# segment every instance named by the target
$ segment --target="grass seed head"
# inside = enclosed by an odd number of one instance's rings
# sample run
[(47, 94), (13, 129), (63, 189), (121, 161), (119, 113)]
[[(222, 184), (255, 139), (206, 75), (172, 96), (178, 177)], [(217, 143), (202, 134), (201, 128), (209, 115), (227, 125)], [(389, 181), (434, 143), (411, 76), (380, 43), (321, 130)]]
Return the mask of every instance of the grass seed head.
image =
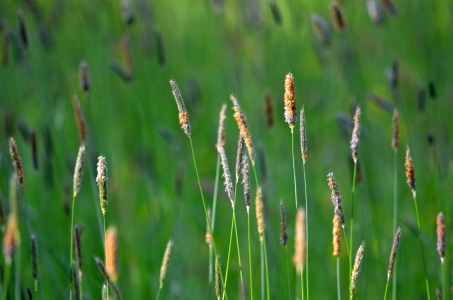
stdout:
[(82, 256), (81, 241), (82, 229), (77, 225), (75, 225), (74, 228), (74, 249), (79, 275), (80, 281), (82, 277)]
[(215, 292), (218, 299), (222, 296), (223, 292), (223, 285), (221, 276), (220, 255), (217, 255), (215, 261)]
[(272, 1), (269, 3), (273, 19), (276, 24), (280, 26), (282, 23), (282, 19), (279, 8), (278, 7), (276, 2), (274, 1)]
[(445, 260), (446, 241), (445, 226), (445, 222), (444, 215), (441, 211), (437, 216), (436, 225), (437, 223), (437, 251), (440, 257), (441, 263), (443, 264)]
[(330, 11), (333, 24), (335, 29), (340, 32), (344, 30), (346, 25), (346, 22), (343, 9), (340, 3), (338, 2), (333, 2), (330, 6)]
[(211, 222), (211, 210), (209, 207), (207, 210), (207, 214), (208, 216), (206, 230), (205, 239), (206, 243), (210, 245), (212, 242), (212, 235), (210, 233), (209, 226), (209, 222)]
[(99, 193), (101, 212), (105, 215), (108, 203), (107, 199), (108, 193), (108, 180), (107, 171), (108, 171), (106, 162), (105, 157), (101, 156), (98, 157), (97, 170), (97, 174), (96, 181), (99, 188)]
[(358, 279), (360, 274), (362, 264), (364, 248), (365, 248), (365, 244), (362, 240), (362, 242), (357, 252), (355, 259), (354, 266), (352, 271), (351, 282), (351, 290), (350, 294), (351, 296), (351, 300), (354, 298), (357, 288)]
[[(111, 279), (109, 275), (106, 270), (104, 263), (97, 257), (94, 258), (99, 270), (110, 287), (116, 300), (122, 300), (122, 297), (120, 291), (118, 287)], [(105, 285), (105, 296), (107, 299), (107, 285)], [(103, 288), (103, 300), (104, 298), (104, 286)]]
[(250, 185), (250, 173), (248, 159), (246, 155), (244, 155), (242, 161), (242, 170), (243, 178), (242, 183), (244, 186), (244, 197), (247, 213), (249, 213), (250, 205), (251, 190)]
[(117, 230), (115, 226), (111, 226), (106, 230), (105, 237), (105, 250), (106, 270), (110, 277), (112, 281), (116, 283), (118, 279), (117, 266), (116, 262), (117, 260)]
[(255, 152), (253, 146), (251, 134), (250, 134), (248, 125), (247, 124), (247, 118), (244, 112), (240, 106), (238, 101), (236, 97), (232, 95), (230, 95), (230, 99), (233, 103), (234, 117), (237, 122), (240, 132), (241, 136), (244, 138), (245, 142), (249, 155), (251, 161), (253, 166), (255, 163)]
[(73, 101), (73, 106), (75, 118), (79, 135), (80, 142), (85, 142), (86, 140), (86, 124), (85, 120), (78, 97), (74, 94)]
[(161, 289), (163, 285), (166, 278), (170, 262), (172, 248), (173, 244), (172, 240), (168, 240), (170, 241), (167, 244), (166, 249), (164, 254), (162, 263), (160, 271), (159, 286)]
[(14, 170), (18, 180), (19, 180), (20, 187), (23, 189), (24, 187), (24, 171), (22, 161), (20, 156), (18, 150), (15, 140), (11, 137), (9, 140), (9, 149), (11, 158), (12, 158)]
[(284, 202), (280, 201), (280, 224), (281, 230), (280, 243), (284, 246), (286, 246), (288, 241), (288, 235), (287, 233), (286, 218), (283, 203)]
[(339, 192), (338, 186), (334, 177), (333, 172), (332, 172), (327, 175), (328, 179), (328, 183), (331, 190), (331, 199), (334, 206), (334, 213), (338, 216), (341, 226), (344, 227), (345, 223), (344, 215), (342, 207), (342, 203), (341, 196)]
[(269, 129), (272, 128), (273, 124), (273, 109), (272, 98), (269, 92), (265, 94), (265, 106), (266, 122), (267, 126)]
[(132, 57), (131, 44), (131, 39), (130, 35), (127, 34), (123, 37), (122, 42), (122, 55), (126, 68), (129, 78), (132, 79), (134, 78), (134, 69)]
[(85, 91), (89, 91), (91, 88), (91, 75), (89, 69), (89, 67), (87, 61), (81, 61), (79, 64), (79, 70), (78, 68), (79, 76), (79, 84), (81, 89)]
[(256, 194), (255, 201), (256, 216), (257, 220), (257, 225), (260, 243), (263, 244), (263, 236), (265, 227), (264, 218), (264, 206), (262, 200), (262, 192), (261, 187), (258, 187)]
[(85, 145), (86, 144), (82, 143), (79, 148), (78, 154), (77, 158), (74, 172), (73, 185), (73, 196), (76, 197), (76, 196), (80, 190), (83, 173), (83, 168), (85, 152)]
[(30, 238), (30, 249), (31, 255), (32, 275), (34, 281), (35, 287), (35, 289), (36, 289), (38, 281), (38, 253), (37, 242), (35, 234), (32, 234)]
[(222, 169), (223, 167), (223, 173), (222, 177), (224, 178), (225, 191), (226, 191), (233, 208), (234, 200), (234, 194), (232, 181), (231, 176), (229, 169), (228, 162), (226, 156), (225, 151), (223, 147), (219, 147), (219, 151), (221, 159)]
[(300, 112), (300, 140), (301, 148), (302, 160), (305, 165), (306, 162), (308, 157), (307, 154), (307, 145), (306, 128), (305, 115), (304, 108), (302, 108)]
[(184, 103), (183, 99), (178, 86), (174, 80), (170, 80), (170, 83), (172, 88), (172, 92), (174, 96), (178, 108), (179, 114), (179, 122), (185, 134), (189, 137), (191, 136), (191, 128), (189, 118), (189, 114)]
[(318, 37), (322, 42), (327, 43), (330, 41), (331, 31), (327, 23), (324, 18), (323, 19), (320, 15), (313, 13), (310, 15), (310, 19), (312, 26), (313, 30)]
[(33, 167), (36, 172), (38, 169), (38, 150), (37, 143), (36, 130), (34, 129), (32, 129), (30, 135), (30, 141), (32, 152), (32, 157)]
[(305, 210), (300, 207), (297, 212), (295, 232), (295, 250), (293, 258), (293, 263), (295, 267), (298, 274), (302, 273), (304, 262), (305, 264), (305, 255), (306, 255), (305, 251), (306, 247), (305, 226)]
[(393, 243), (389, 260), (388, 269), (388, 274), (387, 280), (389, 280), (391, 275), (392, 275), (396, 258), (397, 252), (399, 246), (401, 235), (401, 229), (399, 226), (396, 232)]
[(220, 112), (219, 123), (218, 131), (216, 148), (223, 147), (225, 144), (225, 124), (226, 114), (225, 116), (226, 108), (226, 104), (223, 104)]
[(298, 116), (297, 112), (297, 108), (296, 95), (295, 90), (294, 77), (292, 73), (288, 73), (285, 78), (285, 82), (284, 103), (284, 110), (285, 122), (288, 123), (291, 129), (294, 128)]
[(75, 261), (72, 261), (71, 267), (72, 279), (73, 292), (74, 294), (74, 299), (79, 300), (80, 298), (80, 281), (79, 279), (77, 265)]
[(242, 163), (244, 147), (244, 140), (240, 134), (239, 136), (236, 161), (235, 169), (236, 183), (238, 183), (240, 174), (241, 174), (241, 170), (243, 163)]
[(399, 138), (400, 134), (399, 117), (397, 109), (395, 107), (393, 114), (393, 128), (392, 141), (391, 145), (395, 152), (399, 147)]
[(415, 172), (413, 164), (409, 146), (407, 146), (406, 151), (406, 158), (405, 163), (407, 182), (408, 186), (411, 188), (413, 195), (414, 199), (416, 196), (416, 188), (415, 183), (416, 181), (415, 176)]
[(435, 293), (436, 291), (436, 296), (437, 300), (443, 300), (443, 298), (441, 292), (437, 287), (436, 289)]
[(337, 258), (340, 254), (341, 246), (341, 229), (340, 220), (336, 214), (334, 214), (333, 225), (333, 256), (337, 256)]
[(122, 19), (125, 24), (129, 25), (133, 24), (135, 17), (135, 15), (133, 7), (131, 2), (129, 1), (121, 1), (120, 6), (121, 11)]
[(4, 254), (6, 264), (11, 264), (13, 255), (14, 255), (16, 247), (17, 246), (20, 239), (19, 238), (19, 228), (18, 228), (16, 219), (13, 213), (11, 213), (8, 218), (7, 226), (3, 238), (3, 256)]
[(352, 151), (352, 156), (355, 164), (356, 162), (357, 164), (359, 145), (361, 121), (361, 111), (360, 107), (356, 107), (356, 112), (353, 118), (354, 128), (353, 127), (352, 138), (350, 143), (350, 147)]

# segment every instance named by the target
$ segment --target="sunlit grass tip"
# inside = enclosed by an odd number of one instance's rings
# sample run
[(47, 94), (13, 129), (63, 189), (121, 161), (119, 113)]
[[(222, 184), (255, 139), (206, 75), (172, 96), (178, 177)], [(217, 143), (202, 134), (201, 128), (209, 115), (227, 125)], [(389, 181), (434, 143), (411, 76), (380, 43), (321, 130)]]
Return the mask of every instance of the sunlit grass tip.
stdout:
[(284, 98), (284, 107), (285, 113), (284, 111), (285, 122), (289, 124), (290, 128), (294, 128), (298, 116), (297, 112), (297, 108), (296, 95), (295, 88), (294, 77), (292, 73), (288, 73), (285, 78), (285, 82), (284, 87), (285, 87)]
[(107, 197), (108, 195), (108, 185), (107, 166), (106, 162), (105, 157), (101, 156), (98, 157), (97, 170), (97, 174), (96, 181), (99, 188), (99, 193), (101, 212), (105, 215), (108, 203)]
[(387, 276), (387, 280), (389, 280), (393, 272), (397, 253), (400, 242), (401, 234), (401, 229), (402, 228), (398, 227), (397, 231), (396, 231), (392, 247), (389, 260)]
[(73, 196), (76, 197), (76, 196), (80, 190), (82, 180), (83, 172), (83, 168), (85, 152), (85, 145), (86, 144), (82, 143), (79, 148), (75, 168), (73, 182)]
[(189, 114), (184, 103), (180, 90), (178, 86), (174, 80), (170, 80), (170, 83), (172, 90), (177, 106), (179, 113), (179, 122), (185, 134), (189, 137), (191, 136), (191, 129), (189, 117)]
[(242, 169), (243, 179), (242, 181), (244, 193), (244, 197), (247, 213), (249, 213), (250, 205), (251, 190), (250, 185), (250, 173), (248, 159), (246, 155), (244, 155), (242, 161)]
[(333, 253), (332, 255), (337, 257), (340, 255), (341, 247), (341, 228), (340, 221), (337, 215), (335, 213), (333, 221)]
[(223, 170), (223, 174), (224, 180), (225, 190), (227, 193), (233, 208), (234, 202), (234, 195), (233, 186), (229, 169), (228, 162), (226, 156), (225, 151), (223, 147), (219, 147), (219, 151), (221, 159), (221, 162)]
[(446, 243), (445, 224), (444, 214), (441, 211), (437, 216), (436, 222), (437, 226), (437, 251), (439, 255), (442, 264), (444, 264), (445, 260)]
[(340, 3), (336, 1), (334, 1), (330, 6), (330, 8), (331, 18), (335, 29), (340, 32), (344, 30), (346, 26), (346, 21), (343, 9)]
[(409, 146), (407, 146), (406, 153), (406, 158), (405, 163), (407, 182), (408, 186), (410, 187), (414, 198), (416, 197), (415, 174), (414, 166), (413, 164)]
[(20, 187), (23, 189), (24, 187), (24, 170), (21, 158), (18, 151), (17, 145), (13, 137), (12, 139), (12, 136), (9, 140), (9, 149), (10, 155), (12, 159), (14, 170), (18, 180), (19, 180)]
[(353, 126), (352, 138), (350, 143), (350, 147), (352, 151), (352, 157), (354, 161), (354, 163), (357, 163), (359, 147), (360, 134), (361, 126), (361, 111), (360, 107), (357, 107), (356, 110), (355, 114), (353, 118), (354, 128)]
[(223, 293), (223, 285), (221, 275), (220, 259), (220, 255), (217, 255), (215, 261), (215, 292), (218, 300), (219, 299), (220, 299)]
[(264, 220), (264, 210), (263, 212), (264, 206), (262, 200), (262, 192), (261, 187), (258, 187), (257, 192), (256, 190), (255, 205), (256, 213), (257, 223), (259, 238), (261, 245), (263, 245), (264, 231), (265, 227)]
[(118, 279), (117, 262), (117, 247), (118, 249), (117, 240), (117, 230), (115, 226), (111, 226), (106, 230), (105, 237), (105, 246), (106, 270), (110, 277), (112, 281), (116, 283)]
[(308, 156), (306, 130), (305, 112), (303, 106), (300, 112), (300, 138), (301, 150), (302, 160), (304, 164), (306, 163)]
[(286, 222), (286, 218), (283, 203), (284, 202), (280, 201), (280, 229), (281, 227), (280, 243), (284, 246), (286, 246), (288, 241), (287, 227)]
[(80, 142), (82, 143), (86, 141), (86, 124), (82, 109), (81, 108), (80, 102), (77, 96), (75, 95), (74, 94), (73, 101), (73, 107), (79, 136)]
[(305, 262), (306, 241), (305, 230), (305, 211), (303, 207), (299, 207), (297, 213), (296, 219), (295, 234), (295, 250), (293, 258), (293, 263), (295, 267), (298, 274), (302, 274), (302, 269)]
[(234, 116), (239, 128), (241, 136), (244, 138), (245, 142), (249, 155), (251, 161), (253, 166), (255, 163), (255, 151), (254, 151), (252, 139), (247, 122), (247, 118), (244, 111), (242, 109), (236, 97), (232, 95), (230, 95), (230, 99), (233, 103), (233, 110), (235, 111)]
[(227, 104), (223, 104), (221, 110), (219, 114), (219, 124), (217, 138), (216, 148), (223, 147), (225, 144), (225, 126), (226, 114), (225, 116), (227, 106), (225, 105)]
[(245, 143), (243, 137), (240, 135), (239, 134), (237, 153), (235, 169), (236, 183), (238, 183), (240, 174), (241, 174), (243, 155), (244, 147)]
[(392, 124), (393, 129), (392, 140), (391, 145), (395, 152), (399, 147), (399, 140), (400, 132), (399, 117), (397, 109), (395, 107), (393, 114), (393, 126)]
[(350, 299), (353, 299), (355, 295), (357, 289), (358, 279), (360, 274), (362, 263), (363, 258), (363, 254), (365, 247), (365, 243), (363, 240), (357, 252), (355, 259), (354, 266), (352, 272), (351, 280), (351, 284)]
[(333, 172), (331, 172), (327, 175), (328, 179), (328, 183), (331, 190), (331, 199), (334, 206), (334, 213), (338, 216), (341, 226), (344, 227), (345, 223), (344, 213), (343, 213), (341, 196), (339, 192), (338, 186), (334, 177)]

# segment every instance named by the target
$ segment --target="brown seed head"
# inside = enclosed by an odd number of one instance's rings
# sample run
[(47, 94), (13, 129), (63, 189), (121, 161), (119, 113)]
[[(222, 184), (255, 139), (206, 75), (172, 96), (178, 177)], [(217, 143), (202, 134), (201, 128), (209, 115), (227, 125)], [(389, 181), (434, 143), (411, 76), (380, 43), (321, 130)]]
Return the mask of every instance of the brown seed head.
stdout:
[(328, 183), (331, 190), (331, 199), (334, 206), (334, 212), (338, 217), (341, 225), (343, 228), (345, 223), (344, 214), (342, 208), (342, 203), (341, 196), (338, 189), (338, 186), (332, 172), (327, 175), (328, 179)]
[(77, 158), (75, 168), (73, 180), (73, 196), (76, 197), (76, 196), (80, 190), (83, 173), (83, 167), (85, 152), (85, 145), (82, 141), (82, 144), (80, 145)]
[(75, 261), (73, 259), (71, 266), (72, 280), (72, 284), (74, 297), (76, 300), (80, 299), (80, 291), (81, 293), (80, 286), (80, 282), (78, 274), (77, 265)]
[(178, 108), (179, 114), (179, 123), (181, 124), (181, 128), (183, 129), (185, 134), (189, 137), (191, 136), (191, 128), (189, 118), (189, 114), (186, 108), (181, 94), (178, 86), (174, 80), (170, 80), (170, 83), (172, 88), (172, 92), (174, 96)]
[(81, 61), (79, 65), (79, 70), (78, 68), (79, 76), (79, 84), (81, 89), (85, 91), (89, 91), (91, 88), (91, 77), (88, 64), (87, 61)]
[(77, 225), (75, 225), (74, 228), (74, 249), (79, 275), (80, 281), (82, 278), (82, 258), (81, 241), (82, 229)]
[(223, 104), (220, 113), (219, 124), (218, 131), (216, 148), (223, 147), (225, 144), (225, 124), (226, 114), (225, 116), (226, 108), (226, 104)]
[(250, 205), (251, 190), (250, 187), (250, 175), (249, 168), (248, 159), (246, 155), (244, 155), (242, 161), (242, 170), (243, 178), (242, 183), (244, 186), (244, 197), (247, 213), (249, 213)]
[(411, 189), (413, 194), (414, 199), (416, 196), (416, 191), (415, 180), (416, 182), (415, 175), (414, 167), (413, 165), (409, 146), (407, 146), (406, 152), (406, 156), (405, 165), (406, 171), (407, 183)]
[(395, 152), (397, 150), (399, 146), (399, 137), (400, 133), (399, 118), (398, 112), (396, 108), (395, 107), (393, 114), (393, 128), (392, 141), (391, 145)]
[(295, 267), (298, 274), (301, 274), (305, 260), (306, 239), (305, 238), (305, 211), (303, 208), (299, 208), (297, 212), (296, 224), (295, 231), (295, 252), (293, 258), (293, 263)]
[(272, 98), (269, 92), (265, 94), (265, 106), (266, 122), (267, 126), (269, 129), (272, 128), (273, 124), (273, 109)]
[(361, 111), (360, 107), (357, 107), (356, 112), (353, 118), (354, 128), (353, 127), (352, 138), (350, 144), (351, 145), (352, 155), (355, 164), (357, 162), (359, 146), (360, 131), (361, 121)]
[(15, 173), (19, 181), (20, 185), (23, 190), (24, 186), (24, 171), (22, 163), (15, 140), (11, 137), (9, 140), (9, 147), (10, 153), (13, 163), (13, 168), (14, 166)]
[(401, 235), (401, 229), (399, 226), (396, 232), (393, 243), (389, 260), (388, 269), (388, 275), (387, 280), (389, 280), (392, 273), (393, 273), (397, 252), (399, 246)]
[(78, 130), (80, 142), (85, 142), (86, 140), (86, 124), (85, 120), (78, 97), (74, 94), (73, 101), (73, 105), (74, 113)]
[(441, 263), (443, 264), (445, 260), (446, 239), (445, 229), (445, 225), (444, 214), (440, 212), (437, 217), (436, 223), (437, 225), (437, 251), (440, 257)]
[(7, 226), (5, 232), (3, 239), (3, 256), (4, 254), (6, 264), (11, 264), (12, 260), (12, 258), (15, 252), (16, 246), (19, 240), (18, 237), (18, 229), (16, 220), (15, 215), (11, 213), (8, 218)]
[(383, 21), (385, 16), (378, 1), (376, 0), (367, 0), (366, 4), (367, 6), (368, 14), (370, 18), (375, 24), (379, 24)]
[(262, 200), (262, 192), (261, 187), (258, 187), (256, 194), (255, 203), (256, 213), (257, 223), (259, 238), (261, 245), (263, 244), (263, 236), (265, 227), (264, 218), (264, 206)]
[[(104, 263), (97, 257), (95, 257), (95, 260), (99, 270), (104, 277), (112, 291), (115, 299), (117, 300), (121, 300), (122, 298), (121, 294), (118, 287), (117, 286), (111, 279), (109, 274), (107, 272)], [(104, 293), (104, 287), (103, 289), (103, 295)]]
[(232, 95), (230, 95), (230, 99), (233, 103), (234, 117), (237, 122), (240, 132), (241, 136), (244, 138), (249, 155), (251, 161), (253, 166), (255, 163), (255, 152), (254, 152), (252, 140), (248, 125), (247, 124), (247, 118), (243, 110), (242, 110), (236, 97)]
[(32, 157), (33, 167), (37, 172), (38, 168), (38, 148), (37, 143), (36, 130), (34, 129), (32, 129), (30, 133), (30, 141), (32, 152)]
[(172, 248), (173, 244), (172, 240), (169, 240), (169, 241), (167, 244), (163, 259), (161, 268), (160, 272), (160, 276), (159, 283), (160, 288), (162, 288), (163, 285), (167, 274), (170, 262)]
[(351, 279), (351, 293), (350, 291), (351, 298), (349, 299), (353, 299), (355, 295), (357, 287), (358, 279), (361, 269), (362, 262), (363, 258), (363, 254), (365, 246), (365, 244), (363, 240), (357, 252), (353, 269)]
[(18, 13), (19, 23), (19, 46), (20, 46), (22, 50), (26, 50), (28, 48), (29, 44), (29, 40), (27, 26), (25, 16), (22, 10), (18, 10), (17, 15)]
[(343, 10), (341, 4), (338, 2), (334, 2), (330, 5), (330, 9), (332, 21), (335, 29), (340, 32), (344, 30), (346, 25), (346, 22)]
[(284, 202), (280, 201), (280, 224), (281, 230), (280, 243), (284, 246), (286, 246), (288, 241), (288, 237), (286, 223), (286, 218), (283, 203)]
[(306, 162), (308, 157), (307, 154), (307, 145), (306, 128), (305, 115), (304, 108), (302, 108), (300, 112), (300, 138), (301, 148), (302, 160), (305, 165)]
[(334, 215), (333, 224), (333, 256), (337, 256), (337, 258), (340, 254), (341, 246), (341, 228), (340, 221), (337, 215)]
[(285, 108), (284, 106), (285, 112), (284, 114), (285, 118), (285, 122), (288, 123), (291, 129), (294, 128), (298, 116), (297, 112), (297, 108), (295, 90), (294, 77), (292, 73), (288, 73), (285, 78), (285, 85), (284, 102)]
[(220, 147), (221, 148), (218, 148), (220, 154), (221, 162), (223, 169), (223, 173), (222, 177), (224, 178), (225, 191), (226, 191), (231, 202), (233, 208), (234, 210), (234, 195), (233, 186), (227, 160), (224, 148)]
[(31, 256), (32, 272), (32, 276), (34, 280), (35, 286), (35, 290), (38, 282), (38, 255), (37, 242), (35, 234), (32, 234), (30, 238), (30, 248)]
[(117, 283), (118, 276), (116, 264), (117, 258), (117, 230), (115, 226), (111, 226), (106, 230), (105, 237), (105, 250), (106, 266), (106, 270), (110, 277), (113, 282)]
[(385, 10), (392, 16), (396, 16), (397, 12), (395, 4), (390, 0), (381, 0), (381, 2)]

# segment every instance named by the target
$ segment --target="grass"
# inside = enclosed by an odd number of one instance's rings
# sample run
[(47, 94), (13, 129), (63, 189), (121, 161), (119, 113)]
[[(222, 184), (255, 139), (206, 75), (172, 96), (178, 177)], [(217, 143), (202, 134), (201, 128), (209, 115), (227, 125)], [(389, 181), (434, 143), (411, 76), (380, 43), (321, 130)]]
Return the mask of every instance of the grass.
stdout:
[[(6, 216), (10, 211), (8, 182), (13, 170), (8, 153), (8, 138), (15, 137), (24, 166), (26, 202), (21, 208), (20, 228), (22, 240), (11, 266), (8, 298), (18, 297), (15, 286), (24, 291), (34, 284), (31, 272), (28, 220), (39, 245), (40, 278), (37, 299), (69, 299), (70, 271), (70, 242), (68, 232), (74, 211), (74, 223), (82, 225), (83, 281), (84, 297), (99, 298), (104, 280), (97, 269), (93, 256), (103, 257), (102, 221), (97, 201), (93, 205), (93, 189), (97, 156), (104, 155), (109, 163), (109, 209), (105, 222), (118, 227), (118, 286), (125, 299), (147, 299), (157, 294), (162, 251), (170, 236), (174, 242), (172, 262), (159, 299), (206, 299), (214, 291), (208, 287), (209, 248), (205, 246), (206, 220), (200, 204), (200, 187), (207, 205), (212, 207), (217, 157), (214, 147), (220, 104), (228, 101), (225, 150), (230, 158), (236, 150), (237, 128), (227, 96), (236, 94), (247, 116), (257, 153), (256, 174), (262, 187), (265, 211), (268, 276), (264, 291), (269, 299), (288, 298), (286, 267), (289, 263), (289, 283), (293, 298), (299, 280), (291, 263), (294, 232), (295, 210), (287, 210), (289, 234), (288, 255), (280, 255), (278, 200), (291, 201), (294, 196), (293, 168), (287, 127), (283, 114), (283, 78), (289, 71), (294, 74), (299, 105), (305, 108), (310, 163), (305, 165), (310, 235), (309, 297), (313, 299), (335, 299), (338, 290), (323, 288), (337, 284), (336, 258), (331, 255), (331, 230), (332, 208), (324, 175), (333, 169), (342, 193), (347, 229), (349, 234), (353, 166), (350, 160), (351, 107), (361, 106), (363, 122), (359, 153), (361, 181), (356, 184), (354, 210), (354, 241), (365, 240), (367, 245), (357, 289), (358, 299), (382, 298), (387, 279), (385, 275), (394, 227), (401, 226), (403, 232), (398, 257), (396, 282), (389, 283), (399, 300), (426, 297), (422, 262), (419, 256), (419, 226), (425, 252), (426, 272), (431, 288), (440, 287), (448, 292), (451, 281), (451, 248), (447, 239), (445, 269), (442, 273), (435, 250), (435, 216), (440, 210), (445, 213), (446, 224), (451, 224), (451, 155), (450, 80), (452, 41), (451, 13), (447, 3), (405, 3), (395, 0), (397, 16), (388, 16), (383, 24), (377, 26), (368, 17), (365, 3), (354, 7), (345, 2), (346, 29), (341, 34), (331, 31), (330, 44), (323, 44), (312, 30), (308, 15), (318, 12), (330, 26), (329, 1), (308, 3), (293, 0), (275, 1), (281, 16), (281, 25), (274, 22), (268, 2), (224, 0), (222, 13), (216, 13), (210, 1), (132, 1), (137, 16), (132, 26), (122, 23), (119, 3), (102, 0), (65, 2), (42, 0), (22, 2), (8, 0), (0, 2), (0, 17), (17, 37), (17, 9), (23, 9), (30, 38), (30, 45), (24, 58), (11, 37), (9, 65), (0, 69), (1, 94), (0, 109), (0, 203)], [(410, 144), (416, 168), (419, 223), (413, 212), (410, 194), (404, 181), (403, 151), (394, 152), (390, 145), (392, 114), (365, 99), (368, 90), (386, 99), (393, 99), (392, 89), (384, 73), (395, 57), (399, 60), (398, 109), (401, 125), (401, 145)], [(243, 205), (236, 205), (236, 225), (243, 267), (253, 265), (253, 287), (249, 272), (242, 272), (248, 294), (260, 299), (260, 252), (253, 201), (249, 215)], [(72, 201), (71, 183), (79, 140), (71, 102), (74, 94), (78, 95), (87, 123), (87, 151), (84, 176), (74, 209), (64, 210)], [(226, 194), (219, 188), (214, 234), (215, 245), (226, 266), (231, 213), (231, 205)], [(191, 116), (192, 134), (200, 185), (193, 171), (190, 145), (179, 127), (176, 108), (168, 83), (171, 78), (178, 81)], [(135, 78), (127, 84), (110, 69), (109, 62), (116, 61), (123, 66), (121, 42), (125, 33), (130, 35)], [(230, 300), (239, 299), (240, 268), (234, 254), (229, 265), (226, 291)], [(82, 59), (88, 62), (92, 79), (89, 95), (79, 87), (77, 69)], [(339, 258), (342, 299), (347, 298), (348, 256), (345, 247)], [(266, 126), (263, 98), (267, 92), (272, 97), (274, 122), (272, 129)], [(32, 128), (36, 128), (39, 170), (33, 170), (29, 134)], [(425, 94), (424, 109), (418, 104), (418, 89), (428, 86), (429, 80), (435, 83), (436, 97)], [(298, 184), (302, 184), (303, 162), (295, 158), (294, 167)], [(183, 166), (180, 197), (176, 195), (175, 186), (179, 167)], [(159, 62), (157, 42), (161, 38), (166, 63)], [(394, 198), (399, 200), (394, 222)], [(248, 222), (250, 226), (250, 253), (248, 246)], [(46, 31), (52, 39), (46, 47)], [(428, 134), (434, 137), (434, 143), (427, 141)]]

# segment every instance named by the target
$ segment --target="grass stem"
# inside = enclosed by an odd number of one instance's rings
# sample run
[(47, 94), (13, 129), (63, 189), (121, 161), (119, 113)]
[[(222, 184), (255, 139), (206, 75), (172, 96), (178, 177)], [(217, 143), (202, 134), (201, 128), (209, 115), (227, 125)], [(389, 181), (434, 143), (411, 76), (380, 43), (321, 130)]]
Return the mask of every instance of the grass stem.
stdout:
[(253, 275), (252, 268), (252, 259), (251, 252), (250, 233), (250, 214), (251, 213), (247, 212), (248, 234), (248, 248), (249, 262), (249, 266), (250, 272), (249, 270), (250, 282), (250, 299), (253, 300), (253, 284), (252, 273)]
[[(397, 228), (397, 210), (398, 206), (397, 197), (397, 149), (395, 149), (394, 154), (394, 206), (393, 227), (393, 232), (396, 232)], [(397, 280), (397, 268), (396, 266), (397, 262), (395, 259), (395, 262), (393, 274), (392, 296), (392, 300), (396, 300), (396, 294), (397, 288), (396, 284)]]
[(337, 265), (336, 263), (337, 267), (337, 290), (338, 300), (341, 300), (341, 292), (340, 275), (340, 258), (341, 257), (337, 256)]
[(6, 300), (7, 298), (8, 285), (10, 277), (11, 269), (11, 262), (5, 262), (4, 273), (3, 281), (2, 294), (1, 300)]
[(305, 215), (305, 219), (306, 225), (305, 223), (306, 237), (306, 262), (305, 266), (306, 270), (306, 280), (307, 296), (307, 300), (309, 300), (309, 270), (308, 266), (309, 262), (309, 247), (308, 218), (308, 205), (307, 186), (306, 175), (305, 162), (303, 165), (304, 182), (305, 196), (305, 209), (306, 213)]
[[(354, 214), (354, 208), (355, 188), (356, 178), (357, 166), (357, 162), (355, 162), (354, 165), (353, 177), (352, 181), (351, 210), (351, 222), (350, 235), (350, 239), (349, 246), (350, 244), (350, 249), (352, 252), (353, 244), (353, 226), (354, 218), (353, 220)], [(348, 251), (349, 253), (349, 276), (352, 276), (352, 253)], [(350, 298), (352, 298), (353, 294), (350, 294)], [(351, 280), (348, 281), (351, 283)], [(348, 289), (351, 290), (351, 288)]]

